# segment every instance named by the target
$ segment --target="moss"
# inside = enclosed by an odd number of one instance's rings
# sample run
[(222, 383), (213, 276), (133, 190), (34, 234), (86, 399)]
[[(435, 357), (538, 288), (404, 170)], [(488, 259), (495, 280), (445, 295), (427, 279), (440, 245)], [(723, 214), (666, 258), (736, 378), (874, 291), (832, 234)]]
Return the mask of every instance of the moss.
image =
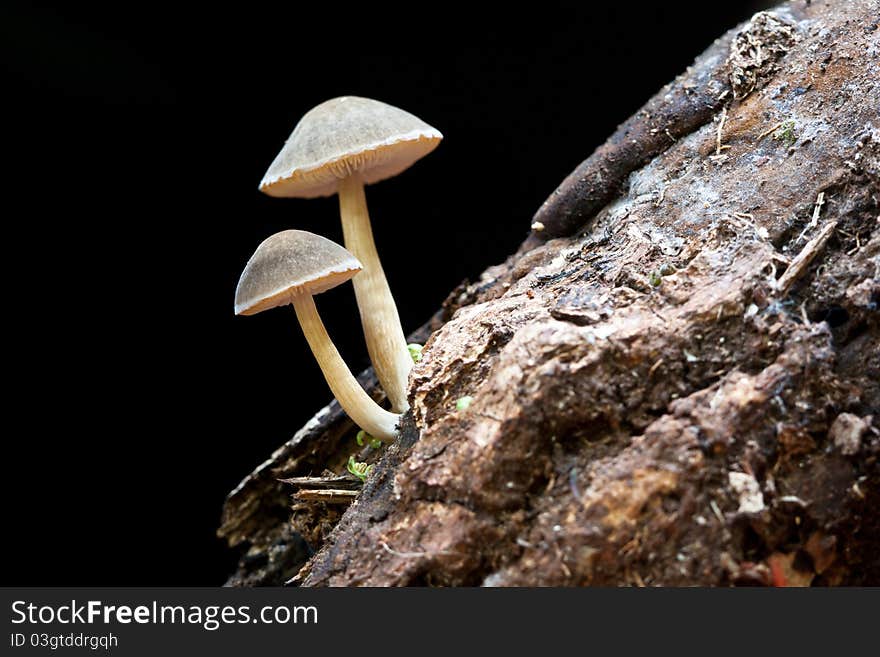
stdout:
[(795, 133), (795, 122), (792, 120), (786, 120), (782, 124), (773, 135), (773, 139), (777, 141), (781, 141), (790, 147), (796, 142), (797, 136)]

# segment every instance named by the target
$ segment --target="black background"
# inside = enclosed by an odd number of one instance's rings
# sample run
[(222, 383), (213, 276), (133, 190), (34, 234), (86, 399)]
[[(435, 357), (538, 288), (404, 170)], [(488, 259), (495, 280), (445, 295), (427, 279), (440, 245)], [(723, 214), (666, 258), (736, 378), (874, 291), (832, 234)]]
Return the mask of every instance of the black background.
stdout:
[[(236, 319), (231, 307), (238, 274), (259, 241), (277, 231), (296, 226), (342, 241), (336, 200), (273, 199), (258, 193), (257, 183), (300, 116), (316, 103), (344, 93), (374, 97), (412, 112), (445, 133), (441, 147), (402, 175), (366, 189), (378, 247), (407, 332), (427, 319), (454, 286), (511, 253), (526, 235), (532, 214), (563, 177), (662, 85), (683, 70), (715, 37), (769, 3), (754, 2), (621, 2), (500, 4), (495, 12), (480, 6), (431, 5), (393, 11), (331, 3), (306, 9), (304, 3), (177, 6), (119, 3), (114, 8), (4, 3), (0, 16), (4, 56), (4, 200), (6, 425), (3, 440), (3, 582), (7, 585), (212, 585), (222, 583), (237, 557), (214, 536), (224, 495), (326, 402), (330, 396), (289, 308)], [(368, 363), (349, 285), (317, 299), (328, 330), (356, 372)]]

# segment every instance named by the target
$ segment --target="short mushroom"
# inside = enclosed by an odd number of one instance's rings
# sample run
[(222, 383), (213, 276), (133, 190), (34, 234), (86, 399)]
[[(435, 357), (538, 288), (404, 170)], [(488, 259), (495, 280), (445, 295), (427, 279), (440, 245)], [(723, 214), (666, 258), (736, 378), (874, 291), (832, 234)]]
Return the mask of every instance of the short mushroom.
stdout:
[(386, 442), (394, 441), (400, 416), (385, 410), (370, 398), (356, 380), (333, 344), (318, 314), (313, 297), (350, 279), (362, 269), (361, 263), (342, 247), (323, 237), (305, 231), (287, 230), (276, 234), (263, 241), (245, 266), (237, 287), (235, 299), (235, 315), (250, 315), (278, 306), (292, 304), (304, 334), (332, 392), (343, 409), (355, 423), (373, 436)]
[(411, 114), (385, 103), (365, 98), (347, 96), (332, 99), (317, 106), (304, 115), (269, 168), (260, 184), (260, 189), (270, 196), (311, 198), (338, 194), (346, 248), (365, 265), (363, 272), (353, 281), (369, 354), (378, 378), (395, 410), (404, 412), (408, 407), (406, 396), (407, 379), (413, 364), (394, 301), (375, 247), (363, 186), (397, 175), (436, 147), (442, 138), (440, 132)]

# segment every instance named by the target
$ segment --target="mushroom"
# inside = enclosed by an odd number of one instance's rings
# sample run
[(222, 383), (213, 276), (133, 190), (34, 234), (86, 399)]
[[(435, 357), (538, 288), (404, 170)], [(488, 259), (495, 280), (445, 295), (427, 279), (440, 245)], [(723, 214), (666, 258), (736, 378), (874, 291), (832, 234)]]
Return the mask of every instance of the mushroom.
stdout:
[(389, 442), (394, 440), (400, 416), (382, 408), (370, 398), (357, 381), (333, 344), (318, 314), (313, 297), (350, 279), (362, 269), (361, 263), (342, 247), (323, 237), (305, 231), (287, 230), (271, 236), (261, 243), (244, 268), (236, 290), (235, 315), (252, 315), (271, 308), (288, 304), (293, 305), (302, 330), (332, 392), (343, 409), (355, 423), (376, 438)]
[(403, 412), (409, 407), (406, 397), (407, 379), (413, 364), (394, 301), (375, 247), (363, 185), (393, 177), (436, 148), (442, 138), (440, 132), (411, 114), (382, 102), (360, 97), (346, 96), (323, 102), (304, 115), (269, 168), (260, 184), (260, 190), (271, 196), (311, 198), (338, 194), (346, 248), (364, 264), (363, 272), (353, 281), (369, 354), (379, 380), (395, 410)]

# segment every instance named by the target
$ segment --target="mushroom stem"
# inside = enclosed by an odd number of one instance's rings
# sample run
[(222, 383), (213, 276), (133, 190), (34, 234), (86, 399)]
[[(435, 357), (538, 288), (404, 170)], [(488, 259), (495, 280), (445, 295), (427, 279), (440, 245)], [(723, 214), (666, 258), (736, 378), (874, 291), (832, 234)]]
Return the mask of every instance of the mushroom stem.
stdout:
[(308, 343), (333, 394), (342, 408), (356, 424), (374, 437), (386, 442), (393, 442), (396, 436), (396, 429), (400, 416), (385, 410), (369, 397), (357, 381), (333, 344), (318, 313), (313, 298), (310, 294), (293, 294), (292, 301), (298, 319)]
[(401, 325), (397, 309), (375, 247), (362, 179), (357, 173), (339, 181), (338, 192), (345, 244), (346, 248), (363, 264), (363, 270), (351, 280), (354, 286), (369, 355), (379, 380), (395, 411), (403, 412), (409, 408), (406, 396), (408, 376), (413, 364)]

